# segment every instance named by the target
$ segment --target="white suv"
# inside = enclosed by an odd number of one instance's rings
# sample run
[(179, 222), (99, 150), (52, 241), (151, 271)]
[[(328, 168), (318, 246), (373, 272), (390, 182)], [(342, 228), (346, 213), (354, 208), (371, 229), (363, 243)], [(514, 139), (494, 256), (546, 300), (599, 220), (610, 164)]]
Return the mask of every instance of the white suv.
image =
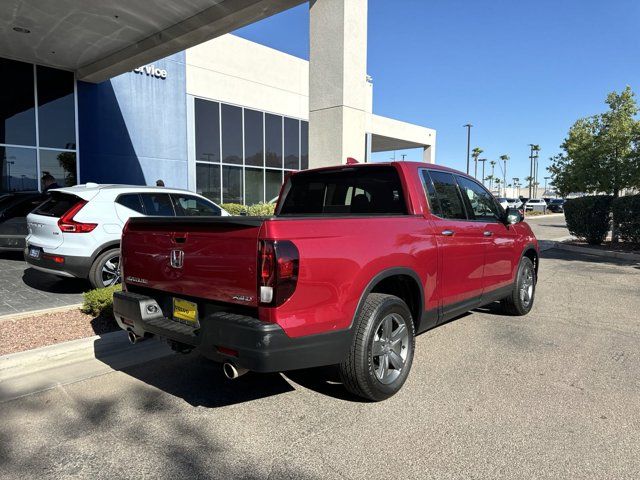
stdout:
[(27, 216), (28, 234), (26, 239), (25, 260), (36, 269), (60, 276), (86, 278), (96, 288), (109, 286), (120, 282), (119, 251), (122, 230), (128, 218), (138, 216), (229, 216), (227, 212), (206, 198), (188, 191), (168, 188), (112, 185), (89, 184), (51, 190), (49, 199)]

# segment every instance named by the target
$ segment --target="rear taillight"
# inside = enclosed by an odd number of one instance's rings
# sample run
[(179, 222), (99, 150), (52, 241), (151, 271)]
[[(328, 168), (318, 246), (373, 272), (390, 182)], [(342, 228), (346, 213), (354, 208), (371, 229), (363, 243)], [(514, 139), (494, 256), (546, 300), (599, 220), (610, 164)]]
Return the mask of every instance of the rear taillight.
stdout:
[(97, 224), (93, 223), (84, 223), (75, 221), (74, 217), (88, 202), (84, 200), (80, 200), (74, 205), (59, 219), (58, 224), (61, 231), (67, 233), (87, 233), (92, 231), (96, 228)]
[(259, 286), (260, 304), (267, 306), (278, 306), (283, 304), (294, 292), (297, 284), (299, 263), (299, 253), (295, 245), (289, 241), (261, 240), (259, 246)]

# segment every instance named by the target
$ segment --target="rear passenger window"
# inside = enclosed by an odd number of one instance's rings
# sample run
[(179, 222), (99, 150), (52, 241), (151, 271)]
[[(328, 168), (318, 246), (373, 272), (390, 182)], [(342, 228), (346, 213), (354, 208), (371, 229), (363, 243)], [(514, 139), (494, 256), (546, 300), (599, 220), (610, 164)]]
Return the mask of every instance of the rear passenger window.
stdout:
[(69, 210), (81, 199), (74, 195), (58, 192), (51, 192), (51, 197), (34, 210), (34, 214), (58, 218), (65, 214)]
[(461, 176), (457, 176), (458, 183), (463, 193), (467, 198), (467, 204), (473, 214), (473, 219), (480, 220), (495, 221), (500, 218), (500, 212), (498, 209), (498, 205), (492, 194), (477, 183)]
[(175, 216), (175, 214), (169, 194), (159, 193), (145, 193), (140, 195), (144, 206), (145, 214), (149, 216)]
[(433, 182), (434, 191), (440, 206), (440, 211), (439, 216), (450, 219), (467, 219), (463, 204), (463, 200), (453, 175), (449, 173), (432, 170), (428, 173)]
[(174, 206), (177, 216), (221, 216), (221, 211), (217, 206), (210, 202), (200, 198), (192, 196), (171, 194), (171, 197), (174, 202)]
[(120, 195), (115, 202), (123, 206), (139, 213), (144, 214), (144, 210), (139, 196), (138, 194), (127, 194), (123, 195)]
[(421, 170), (421, 178), (431, 213), (436, 214), (434, 215), (442, 216), (442, 213), (439, 201), (437, 197), (433, 183), (427, 171), (428, 170)]

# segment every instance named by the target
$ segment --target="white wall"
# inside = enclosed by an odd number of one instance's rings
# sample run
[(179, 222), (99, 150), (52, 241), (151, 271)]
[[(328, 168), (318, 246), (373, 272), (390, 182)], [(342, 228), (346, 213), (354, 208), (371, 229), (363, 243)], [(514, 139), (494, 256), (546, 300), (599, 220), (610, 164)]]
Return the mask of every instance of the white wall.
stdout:
[(309, 66), (307, 61), (235, 36), (227, 34), (186, 50), (186, 88), (188, 94), (303, 119), (308, 119), (309, 111)]

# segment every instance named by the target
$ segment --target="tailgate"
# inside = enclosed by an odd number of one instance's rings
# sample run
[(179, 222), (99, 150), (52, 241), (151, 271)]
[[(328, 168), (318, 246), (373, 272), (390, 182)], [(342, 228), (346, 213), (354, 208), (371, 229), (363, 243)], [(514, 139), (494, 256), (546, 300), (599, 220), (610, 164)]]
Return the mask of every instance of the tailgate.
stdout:
[(187, 218), (165, 217), (142, 217), (130, 219), (122, 238), (122, 261), (124, 280), (128, 285), (135, 285), (180, 295), (248, 306), (257, 306), (257, 281), (258, 237), (264, 218), (208, 217)]

